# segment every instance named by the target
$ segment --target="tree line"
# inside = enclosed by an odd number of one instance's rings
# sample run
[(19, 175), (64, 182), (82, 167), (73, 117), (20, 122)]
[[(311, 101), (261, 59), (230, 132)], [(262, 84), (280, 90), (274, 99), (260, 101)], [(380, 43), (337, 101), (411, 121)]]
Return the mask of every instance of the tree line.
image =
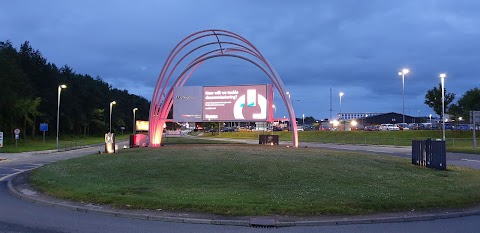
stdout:
[(136, 119), (148, 119), (149, 101), (144, 98), (113, 87), (98, 76), (94, 78), (87, 74), (77, 74), (67, 64), (60, 68), (43, 57), (39, 50), (32, 49), (28, 41), (23, 43), (17, 51), (10, 41), (0, 42), (0, 130), (10, 136), (16, 128), (20, 129), (22, 137), (34, 137), (39, 134), (39, 123), (48, 123), (49, 129), (47, 135), (56, 135), (58, 85), (65, 84), (68, 88), (61, 90), (60, 119), (59, 133), (63, 134), (86, 135), (101, 135), (109, 131), (110, 101), (116, 101), (112, 113), (112, 131), (119, 133), (121, 127), (125, 127), (126, 132), (132, 132), (133, 124), (133, 108), (139, 109), (136, 113)]
[[(448, 93), (444, 88), (444, 97), (445, 113), (450, 115), (450, 120), (454, 120), (463, 119), (463, 121), (469, 122), (470, 115), (470, 111), (480, 111), (480, 90), (477, 86), (467, 91), (460, 97), (456, 103), (454, 103), (455, 97), (456, 97), (455, 93)], [(442, 112), (442, 88), (440, 83), (438, 87), (434, 87), (426, 92), (424, 103), (431, 108), (437, 114), (443, 119)]]

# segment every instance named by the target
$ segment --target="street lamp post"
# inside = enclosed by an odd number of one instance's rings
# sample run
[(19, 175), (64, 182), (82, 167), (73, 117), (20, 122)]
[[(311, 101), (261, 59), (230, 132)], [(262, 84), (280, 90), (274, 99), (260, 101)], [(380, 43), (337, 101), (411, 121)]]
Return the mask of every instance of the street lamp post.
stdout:
[(112, 118), (112, 108), (115, 103), (116, 105), (116, 101), (112, 101), (111, 103), (110, 101), (110, 118), (109, 129), (109, 133), (111, 133)]
[(136, 132), (136, 123), (135, 125), (136, 119), (135, 114), (138, 109), (139, 108), (134, 108), (133, 111), (133, 128), (132, 130), (134, 135)]
[(402, 69), (402, 71), (397, 74), (402, 76), (402, 114), (403, 122), (401, 123), (405, 123), (405, 116), (404, 112), (405, 108), (404, 103), (404, 88), (405, 80), (404, 82), (405, 76), (408, 72), (409, 74), (409, 70), (407, 69)]
[(273, 103), (272, 108), (274, 109), (274, 113), (273, 117), (275, 120), (276, 114), (276, 107)]
[(57, 122), (56, 143), (56, 147), (58, 151), (59, 145), (59, 114), (60, 102), (61, 90), (67, 88), (67, 86), (63, 84), (58, 86), (58, 96), (57, 113)]
[(442, 98), (442, 119), (443, 127), (442, 125), (443, 137), (443, 141), (445, 141), (445, 96), (444, 89), (445, 91), (444, 84), (444, 80), (447, 74), (443, 73), (438, 76), (441, 78)]
[(342, 98), (344, 94), (345, 93), (341, 92), (339, 93), (340, 103), (340, 117), (339, 115), (340, 122), (340, 124), (343, 118), (342, 115)]
[(341, 92), (339, 93), (340, 103), (340, 114), (339, 118), (342, 119), (343, 118), (342, 115), (342, 98), (344, 94), (345, 93)]

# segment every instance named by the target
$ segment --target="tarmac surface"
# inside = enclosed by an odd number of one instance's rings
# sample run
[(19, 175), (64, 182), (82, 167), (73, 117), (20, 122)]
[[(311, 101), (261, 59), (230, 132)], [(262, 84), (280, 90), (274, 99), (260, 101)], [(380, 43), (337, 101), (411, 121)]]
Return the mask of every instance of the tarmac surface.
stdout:
[[(9, 154), (0, 154), (4, 160), (0, 161), (0, 181), (4, 181), (5, 189), (19, 199), (49, 207), (55, 207), (59, 211), (72, 210), (76, 212), (97, 214), (115, 217), (122, 217), (139, 220), (149, 220), (190, 224), (199, 224), (268, 227), (285, 227), (289, 226), (304, 227), (319, 226), (360, 225), (369, 224), (376, 225), (390, 223), (399, 223), (423, 221), (450, 221), (461, 222), (472, 217), (478, 224), (466, 224), (459, 226), (480, 230), (480, 207), (476, 207), (465, 209), (426, 211), (419, 212), (414, 210), (400, 213), (387, 213), (359, 216), (324, 216), (306, 217), (284, 216), (261, 216), (227, 217), (198, 213), (168, 212), (155, 210), (148, 211), (113, 209), (107, 206), (100, 206), (89, 203), (77, 203), (53, 198), (42, 194), (31, 188), (25, 178), (29, 170), (60, 160), (96, 153), (104, 147), (96, 147), (63, 152), (50, 151)], [(308, 143), (300, 143), (300, 147), (320, 147), (343, 150), (363, 151), (397, 156), (407, 158), (411, 157), (411, 147), (347, 145)], [(470, 167), (476, 169), (480, 169), (479, 155), (447, 153), (447, 166), (451, 164)], [(220, 139), (253, 144), (259, 143), (255, 140)], [(0, 225), (5, 224), (15, 227), (15, 223), (3, 222), (0, 214)], [(0, 200), (5, 193), (0, 192)], [(282, 143), (281, 146), (287, 146), (289, 143)], [(456, 231), (460, 232), (475, 232), (473, 231)], [(5, 206), (0, 208), (3, 212)], [(124, 143), (118, 146), (123, 147)], [(375, 232), (374, 227), (371, 232)]]

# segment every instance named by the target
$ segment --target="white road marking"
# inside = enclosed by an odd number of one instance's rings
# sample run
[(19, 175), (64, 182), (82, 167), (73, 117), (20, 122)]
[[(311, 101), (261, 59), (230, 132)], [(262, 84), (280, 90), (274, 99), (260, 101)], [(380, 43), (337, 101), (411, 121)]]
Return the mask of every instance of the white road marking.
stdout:
[(480, 160), (473, 160), (465, 159), (461, 159), (462, 161), (475, 162), (480, 162)]

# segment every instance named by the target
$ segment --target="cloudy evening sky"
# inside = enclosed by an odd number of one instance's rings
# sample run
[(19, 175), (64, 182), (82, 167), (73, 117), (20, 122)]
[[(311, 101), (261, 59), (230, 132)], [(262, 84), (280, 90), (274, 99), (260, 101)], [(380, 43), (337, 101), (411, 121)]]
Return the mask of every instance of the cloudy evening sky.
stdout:
[[(287, 88), (291, 92), (297, 117), (302, 114), (319, 118), (328, 118), (330, 105), (330, 87), (333, 91), (333, 115), (339, 111), (339, 91), (345, 92), (342, 102), (342, 112), (402, 112), (402, 81), (398, 73), (403, 66), (412, 70), (405, 78), (405, 113), (415, 116), (433, 113), (423, 102), (426, 91), (439, 84), (438, 73), (447, 72), (446, 91), (456, 93), (457, 99), (466, 91), (480, 85), (480, 1), (470, 0), (414, 0), (392, 1), (385, 0), (251, 1), (129, 1), (14, 1), (2, 1), (0, 8), (0, 41), (10, 40), (16, 48), (27, 39), (34, 49), (39, 49), (47, 60), (61, 66), (67, 64), (79, 73), (100, 77), (117, 88), (151, 99), (156, 80), (168, 54), (179, 41), (193, 32), (206, 29), (224, 29), (240, 34), (254, 44), (277, 70)], [(268, 78), (253, 65), (242, 60), (230, 58), (207, 61), (186, 84), (189, 85), (222, 85), (268, 83)], [(278, 107), (277, 116), (286, 115), (285, 107)]]

